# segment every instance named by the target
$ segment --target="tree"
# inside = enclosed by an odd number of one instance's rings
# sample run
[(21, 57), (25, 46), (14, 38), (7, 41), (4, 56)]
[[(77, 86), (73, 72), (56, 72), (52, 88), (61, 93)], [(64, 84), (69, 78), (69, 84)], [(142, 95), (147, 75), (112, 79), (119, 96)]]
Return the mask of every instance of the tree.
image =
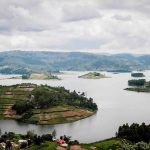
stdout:
[(54, 129), (52, 133), (52, 135), (55, 139), (56, 137), (56, 130)]

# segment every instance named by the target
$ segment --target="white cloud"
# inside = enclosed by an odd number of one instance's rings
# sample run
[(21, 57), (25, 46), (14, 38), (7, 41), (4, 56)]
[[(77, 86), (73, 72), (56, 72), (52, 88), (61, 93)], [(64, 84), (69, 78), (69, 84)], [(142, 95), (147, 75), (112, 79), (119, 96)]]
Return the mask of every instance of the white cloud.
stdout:
[(150, 48), (150, 14), (150, 2), (147, 0), (139, 0), (141, 1), (133, 0), (78, 0), (74, 1), (66, 0), (20, 0), (22, 1), (14, 0), (0, 0), (0, 49), (1, 51), (17, 49), (28, 50), (68, 50), (77, 51), (75, 50), (87, 51), (94, 52), (92, 51), (103, 52), (110, 52), (114, 53), (119, 52), (146, 53), (150, 53), (149, 46)]

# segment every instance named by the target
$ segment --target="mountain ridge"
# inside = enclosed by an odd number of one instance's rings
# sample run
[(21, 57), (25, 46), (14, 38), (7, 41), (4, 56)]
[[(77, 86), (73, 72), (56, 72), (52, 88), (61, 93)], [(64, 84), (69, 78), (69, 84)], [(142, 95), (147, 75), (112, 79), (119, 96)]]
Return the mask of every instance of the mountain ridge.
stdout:
[(141, 55), (125, 53), (113, 54), (96, 53), (78, 52), (60, 52), (40, 51), (7, 51), (3, 52), (0, 52), (0, 73), (5, 74), (25, 74), (35, 72), (50, 72), (62, 70), (69, 71), (89, 71), (87, 70), (99, 71), (122, 70), (146, 70), (150, 69), (150, 54), (145, 54)]

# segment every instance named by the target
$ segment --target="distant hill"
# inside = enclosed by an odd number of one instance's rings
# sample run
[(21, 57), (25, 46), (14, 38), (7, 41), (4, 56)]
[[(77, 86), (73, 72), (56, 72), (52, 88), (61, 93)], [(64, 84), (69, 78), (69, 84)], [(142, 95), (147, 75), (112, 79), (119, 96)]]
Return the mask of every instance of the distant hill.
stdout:
[(75, 52), (51, 52), (39, 51), (41, 52), (33, 51), (8, 51), (6, 52), (0, 52), (0, 73), (9, 74), (26, 74), (34, 72), (50, 72), (62, 70), (72, 70), (76, 71), (95, 70), (93, 71), (100, 70), (110, 71), (117, 70), (141, 70), (150, 69), (150, 55), (142, 55), (120, 54), (95, 54), (91, 53)]

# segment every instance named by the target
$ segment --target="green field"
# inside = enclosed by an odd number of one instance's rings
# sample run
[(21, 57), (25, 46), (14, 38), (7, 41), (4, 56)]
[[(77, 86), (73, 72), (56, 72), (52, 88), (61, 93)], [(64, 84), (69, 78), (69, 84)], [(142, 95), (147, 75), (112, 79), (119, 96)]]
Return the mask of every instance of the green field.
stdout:
[(122, 139), (112, 138), (113, 139), (102, 140), (104, 141), (99, 141), (94, 143), (88, 144), (81, 144), (81, 147), (87, 150), (93, 150), (95, 147), (95, 150), (116, 150), (116, 149), (121, 147), (122, 143), (123, 145), (124, 143)]
[(42, 144), (38, 146), (39, 145), (34, 145), (27, 149), (28, 150), (56, 150), (57, 144), (54, 142), (47, 142), (49, 141), (45, 142)]

